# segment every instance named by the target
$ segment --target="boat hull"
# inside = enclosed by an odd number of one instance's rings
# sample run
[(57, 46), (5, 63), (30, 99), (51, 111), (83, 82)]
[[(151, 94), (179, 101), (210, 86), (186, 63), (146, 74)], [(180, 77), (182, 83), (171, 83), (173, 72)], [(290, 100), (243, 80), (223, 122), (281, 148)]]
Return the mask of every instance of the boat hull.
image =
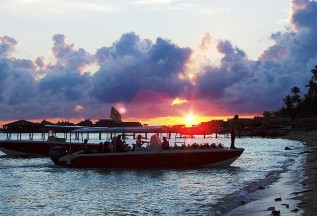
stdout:
[[(0, 150), (4, 153), (9, 156), (49, 156), (50, 150), (52, 147), (61, 146), (66, 148), (67, 152), (77, 152), (81, 150), (82, 148), (82, 144), (80, 143), (61, 142), (53, 141), (46, 141), (18, 140), (3, 140), (5, 141), (0, 141)], [(92, 148), (96, 149), (95, 145), (92, 146), (94, 147), (89, 146)]]
[(168, 150), (157, 152), (138, 152), (116, 153), (78, 153), (70, 154), (60, 157), (56, 164), (62, 166), (67, 166), (81, 168), (190, 168), (195, 167), (218, 166), (228, 166), (236, 160), (242, 153), (245, 149), (233, 149), (226, 148), (222, 149), (204, 149), (182, 150)]

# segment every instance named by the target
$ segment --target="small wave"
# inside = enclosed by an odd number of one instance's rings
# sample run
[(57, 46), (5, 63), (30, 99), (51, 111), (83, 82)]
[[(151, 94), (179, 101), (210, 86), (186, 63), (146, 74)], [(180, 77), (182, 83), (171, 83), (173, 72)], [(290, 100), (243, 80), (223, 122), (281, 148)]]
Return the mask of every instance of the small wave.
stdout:
[(254, 201), (251, 194), (259, 190), (266, 189), (270, 185), (276, 182), (281, 178), (281, 174), (288, 172), (291, 170), (296, 169), (301, 161), (304, 160), (304, 157), (299, 157), (302, 156), (301, 152), (306, 149), (301, 148), (304, 146), (295, 146), (292, 152), (289, 153), (281, 152), (284, 157), (289, 158), (286, 160), (278, 162), (279, 166), (276, 167), (277, 169), (269, 171), (264, 178), (254, 180), (247, 183), (240, 189), (233, 193), (229, 194), (221, 199), (215, 204), (211, 207), (213, 208), (210, 214), (212, 216), (216, 216), (225, 214), (236, 208), (240, 206)]
[(275, 182), (279, 179), (282, 172), (286, 172), (287, 170), (285, 166), (281, 169), (277, 170), (272, 170), (267, 173), (264, 178), (260, 179), (256, 179), (247, 183), (240, 189), (220, 199), (217, 203), (212, 206), (212, 210), (209, 215), (215, 216), (222, 215), (240, 206), (248, 203), (254, 201), (251, 195), (255, 191), (264, 189)]
[(211, 216), (215, 216), (222, 215), (242, 205), (250, 202), (254, 200), (250, 194), (258, 190), (263, 189), (264, 189), (269, 185), (275, 182), (279, 179), (281, 172), (282, 171), (274, 170), (276, 171), (271, 171), (266, 175), (264, 179), (260, 179), (252, 181), (247, 184), (242, 188), (240, 190), (230, 194), (224, 197), (220, 200), (214, 205), (213, 204), (213, 209), (210, 214)]

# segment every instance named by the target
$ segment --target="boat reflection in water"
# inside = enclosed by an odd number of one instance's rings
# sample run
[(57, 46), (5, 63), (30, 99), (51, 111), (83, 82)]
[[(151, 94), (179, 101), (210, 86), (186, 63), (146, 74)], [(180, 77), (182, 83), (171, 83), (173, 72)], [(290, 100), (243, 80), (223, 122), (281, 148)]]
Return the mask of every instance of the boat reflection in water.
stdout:
[[(89, 151), (84, 150), (73, 153), (67, 153), (64, 147), (60, 146), (51, 148), (50, 153), (50, 157), (56, 165), (83, 168), (187, 168), (212, 166), (228, 166), (234, 162), (243, 152), (244, 148), (238, 148), (232, 149), (217, 145), (204, 144), (191, 146), (186, 145), (184, 141), (177, 140), (177, 136), (175, 135), (174, 145), (167, 150), (163, 150), (161, 142), (165, 132), (167, 137), (171, 137), (171, 133), (164, 131), (164, 127), (158, 126), (145, 126), (141, 127), (95, 128), (80, 128), (71, 132), (83, 134), (86, 133), (99, 133), (100, 138), (102, 133), (111, 134), (112, 142), (107, 143), (111, 148), (110, 152), (99, 151), (95, 150)], [(153, 134), (147, 146), (142, 148), (127, 148), (123, 151), (118, 152), (113, 141), (115, 137), (114, 134), (120, 134), (121, 137), (133, 136), (133, 140), (139, 134), (143, 134), (147, 140), (148, 134)]]

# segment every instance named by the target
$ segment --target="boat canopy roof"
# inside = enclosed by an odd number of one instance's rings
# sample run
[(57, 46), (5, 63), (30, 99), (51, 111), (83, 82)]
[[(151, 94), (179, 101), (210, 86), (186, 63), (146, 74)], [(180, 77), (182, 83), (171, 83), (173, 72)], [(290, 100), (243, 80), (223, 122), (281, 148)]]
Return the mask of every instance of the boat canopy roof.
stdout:
[(158, 133), (163, 132), (163, 126), (141, 126), (139, 127), (89, 127), (79, 128), (71, 131), (74, 133)]
[(55, 128), (53, 129), (59, 128), (72, 129), (76, 129), (85, 127), (87, 126), (83, 126), (69, 125), (44, 125), (45, 128)]

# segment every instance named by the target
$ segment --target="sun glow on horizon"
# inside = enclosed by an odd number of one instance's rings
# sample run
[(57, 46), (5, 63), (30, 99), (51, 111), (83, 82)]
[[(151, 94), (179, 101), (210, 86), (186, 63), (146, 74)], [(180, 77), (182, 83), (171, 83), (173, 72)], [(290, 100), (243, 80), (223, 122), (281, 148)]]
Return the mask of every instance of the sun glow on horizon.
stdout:
[[(142, 119), (138, 118), (127, 118), (123, 120), (126, 121), (140, 121), (141, 124), (152, 125), (164, 125), (169, 126), (176, 125), (180, 125), (191, 126), (186, 124), (186, 115), (182, 116), (169, 116), (153, 118)], [(230, 115), (226, 115), (212, 116), (205, 116), (195, 115), (194, 114), (195, 122), (191, 124), (191, 125), (195, 125), (199, 124), (203, 122), (207, 122), (215, 120), (221, 120), (226, 121), (229, 119), (233, 118), (234, 114)], [(239, 118), (248, 118), (252, 119), (253, 117), (257, 115), (253, 115), (249, 114), (250, 115), (239, 115)], [(191, 115), (193, 114), (187, 114), (189, 115), (187, 116)], [(261, 116), (260, 114), (257, 116)]]
[[(131, 121), (135, 122), (139, 122), (143, 125), (151, 125), (149, 126), (160, 125), (170, 126), (177, 125), (184, 125), (188, 127), (189, 127), (193, 125), (197, 125), (203, 122), (208, 122), (214, 120), (221, 120), (226, 121), (229, 119), (233, 118), (234, 114), (230, 115), (222, 116), (202, 116), (189, 114), (186, 116), (187, 115), (181, 116), (168, 116), (153, 118), (146, 118), (138, 117), (130, 118), (132, 117), (123, 118), (123, 121), (126, 122)], [(39, 123), (43, 121), (44, 119), (53, 123), (56, 123), (64, 121), (68, 121), (68, 122), (76, 124), (86, 119), (86, 117), (80, 117), (76, 118), (47, 118), (29, 119), (25, 119), (32, 122)], [(1, 129), (3, 125), (17, 121), (18, 119), (11, 119), (9, 120), (0, 120), (0, 127)], [(250, 115), (239, 115), (239, 118), (247, 118), (251, 119), (255, 116), (261, 116), (261, 114), (257, 115), (253, 115), (249, 114)], [(100, 118), (92, 118), (94, 119), (89, 119), (93, 122), (97, 122)], [(194, 122), (189, 124), (189, 122), (193, 120), (194, 117)], [(188, 122), (187, 124), (187, 120), (189, 120)]]
[(196, 119), (194, 115), (187, 115), (185, 118), (185, 125), (188, 126), (192, 126), (196, 121)]

